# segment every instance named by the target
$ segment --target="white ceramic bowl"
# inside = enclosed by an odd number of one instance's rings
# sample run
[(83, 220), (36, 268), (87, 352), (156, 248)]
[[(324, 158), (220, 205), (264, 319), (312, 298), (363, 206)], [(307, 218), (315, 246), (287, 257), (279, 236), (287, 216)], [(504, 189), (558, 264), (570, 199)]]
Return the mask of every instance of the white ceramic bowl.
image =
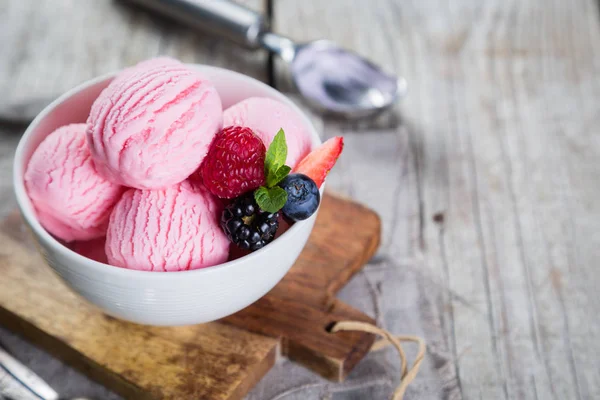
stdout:
[[(234, 313), (251, 304), (265, 294), (279, 282), (297, 259), (307, 240), (314, 225), (316, 214), (309, 219), (295, 224), (286, 232), (266, 247), (240, 259), (209, 268), (178, 272), (148, 272), (124, 269), (97, 262), (82, 256), (65, 247), (45, 230), (38, 221), (33, 207), (25, 191), (23, 176), (29, 158), (40, 142), (55, 129), (68, 123), (85, 122), (91, 106), (103, 88), (107, 86), (115, 74), (110, 74), (87, 82), (69, 91), (44, 109), (30, 125), (23, 136), (16, 151), (14, 166), (14, 186), (19, 207), (26, 223), (30, 228), (41, 252), (47, 262), (69, 287), (108, 314), (121, 319), (143, 324), (172, 326), (202, 323), (215, 320)], [(216, 67), (193, 65), (213, 81), (226, 108), (248, 97), (261, 96), (273, 98), (288, 104), (298, 113), (303, 114), (292, 102), (279, 92), (259, 81), (238, 73)], [(319, 136), (308, 119), (303, 116), (304, 124), (312, 137), (313, 147), (320, 143)]]

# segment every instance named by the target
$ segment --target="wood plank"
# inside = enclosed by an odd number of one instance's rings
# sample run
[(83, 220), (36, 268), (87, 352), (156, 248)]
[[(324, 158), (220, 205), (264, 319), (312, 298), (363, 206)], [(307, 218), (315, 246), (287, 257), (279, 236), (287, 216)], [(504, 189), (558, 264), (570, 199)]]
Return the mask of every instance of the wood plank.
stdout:
[[(240, 399), (266, 373), (275, 362), (279, 340), (217, 323), (171, 328), (147, 327), (116, 320), (99, 312), (64, 286), (31, 247), (29, 238), (29, 249), (13, 238), (0, 233), (0, 269), (2, 273), (0, 296), (0, 321), (2, 325), (14, 331), (127, 398), (138, 399), (154, 398), (159, 399)], [(13, 219), (11, 232), (18, 232), (19, 220)]]
[(194, 399), (241, 399), (273, 365), (277, 354), (281, 353), (332, 380), (342, 380), (369, 351), (374, 340), (374, 335), (359, 332), (329, 333), (326, 328), (333, 322), (341, 320), (357, 320), (374, 323), (370, 317), (335, 298), (336, 293), (373, 255), (379, 243), (380, 221), (375, 213), (353, 202), (326, 194), (315, 226), (306, 247), (288, 275), (270, 292), (251, 306), (219, 322), (192, 326), (169, 328), (148, 327), (120, 321), (104, 315), (69, 290), (43, 263), (17, 213), (5, 220), (0, 232), (0, 323), (26, 337), (127, 398)]
[[(280, 0), (274, 3), (275, 30), (300, 41), (325, 37), (365, 55), (390, 70), (403, 74), (409, 82), (409, 94), (393, 115), (354, 124), (320, 121), (326, 136), (346, 135), (345, 156), (330, 178), (329, 185), (368, 204), (383, 216), (383, 243), (377, 262), (365, 271), (379, 291), (385, 326), (395, 332), (423, 334), (432, 345), (420, 376), (410, 390), (416, 398), (499, 398), (582, 399), (598, 397), (600, 389), (599, 345), (593, 339), (600, 331), (597, 318), (600, 303), (594, 289), (600, 282), (597, 247), (600, 239), (594, 227), (600, 216), (597, 198), (600, 146), (594, 131), (600, 117), (597, 110), (600, 60), (600, 27), (596, 2), (585, 0), (566, 8), (563, 1), (470, 1), (464, 2), (375, 0), (367, 3), (357, 0), (306, 1)], [(278, 64), (279, 88), (292, 91), (282, 65)]]
[[(220, 39), (182, 26), (121, 1), (70, 0), (35, 1), (8, 0), (0, 2), (0, 81), (0, 115), (4, 119), (20, 120), (23, 114), (31, 114), (28, 108), (38, 109), (67, 90), (86, 80), (136, 63), (144, 59), (160, 55), (169, 55), (186, 62), (200, 63), (225, 67), (265, 80), (267, 76), (266, 62), (267, 56), (264, 51), (251, 52), (243, 50)], [(242, 4), (264, 13), (264, 2), (260, 0), (242, 0)]]

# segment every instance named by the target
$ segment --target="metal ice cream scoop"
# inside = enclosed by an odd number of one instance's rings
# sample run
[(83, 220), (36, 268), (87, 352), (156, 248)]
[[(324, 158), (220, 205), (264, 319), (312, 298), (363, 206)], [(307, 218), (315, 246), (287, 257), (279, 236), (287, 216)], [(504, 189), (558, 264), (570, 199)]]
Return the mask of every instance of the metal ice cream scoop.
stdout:
[(269, 31), (262, 16), (254, 11), (228, 0), (129, 0), (194, 27), (223, 36), (238, 43), (254, 49), (262, 47), (272, 51), (288, 63), (295, 84), (300, 92), (312, 106), (322, 111), (349, 118), (363, 117), (374, 114), (389, 107), (406, 92), (406, 81), (383, 71), (377, 66), (353, 52), (341, 48), (331, 42), (322, 40), (301, 44)]

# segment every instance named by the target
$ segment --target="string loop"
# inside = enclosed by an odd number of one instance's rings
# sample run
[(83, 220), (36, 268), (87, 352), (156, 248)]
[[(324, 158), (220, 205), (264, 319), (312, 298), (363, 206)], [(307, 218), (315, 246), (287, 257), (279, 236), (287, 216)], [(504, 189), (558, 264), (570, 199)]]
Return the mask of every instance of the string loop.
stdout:
[[(416, 377), (426, 352), (426, 345), (423, 338), (416, 336), (395, 336), (388, 331), (368, 323), (356, 321), (338, 321), (329, 329), (333, 333), (341, 331), (360, 331), (374, 334), (384, 337), (374, 343), (370, 350), (375, 351), (380, 350), (390, 345), (394, 346), (398, 352), (401, 360), (400, 381), (393, 394), (392, 400), (402, 400), (408, 386)], [(407, 369), (407, 362), (405, 353), (400, 342), (414, 342), (418, 344), (418, 351), (415, 359), (410, 369)]]

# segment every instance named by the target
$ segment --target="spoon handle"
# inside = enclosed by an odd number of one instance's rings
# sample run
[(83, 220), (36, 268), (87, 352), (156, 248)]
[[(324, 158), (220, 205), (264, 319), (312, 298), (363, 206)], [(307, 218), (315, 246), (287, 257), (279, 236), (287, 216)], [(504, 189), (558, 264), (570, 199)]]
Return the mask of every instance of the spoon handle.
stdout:
[(22, 393), (16, 398), (23, 399), (30, 398), (26, 396), (26, 387), (37, 396), (31, 395), (31, 398), (39, 398), (46, 400), (58, 400), (59, 396), (50, 386), (32, 371), (30, 370), (1, 348), (0, 349), (0, 387), (3, 387), (3, 391), (7, 394), (20, 390)]
[(241, 5), (228, 0), (128, 0), (134, 3), (162, 14), (190, 26), (223, 36), (239, 44), (252, 48), (257, 48), (261, 45), (260, 37), (267, 29), (262, 15)]

